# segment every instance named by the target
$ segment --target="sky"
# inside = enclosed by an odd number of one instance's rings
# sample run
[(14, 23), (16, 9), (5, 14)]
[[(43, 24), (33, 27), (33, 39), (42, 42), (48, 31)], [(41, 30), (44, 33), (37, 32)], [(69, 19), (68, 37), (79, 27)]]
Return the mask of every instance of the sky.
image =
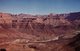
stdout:
[(56, 14), (57, 12), (57, 14), (61, 13), (65, 13), (76, 12), (80, 12), (80, 0), (0, 0), (0, 12), (3, 12), (17, 14), (23, 13), (30, 14), (47, 14), (52, 13)]

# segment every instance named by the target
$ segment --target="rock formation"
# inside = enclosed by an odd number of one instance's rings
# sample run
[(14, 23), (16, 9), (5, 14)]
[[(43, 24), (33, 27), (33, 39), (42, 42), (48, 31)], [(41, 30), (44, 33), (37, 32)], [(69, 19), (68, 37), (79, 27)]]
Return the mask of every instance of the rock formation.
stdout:
[[(78, 12), (74, 12), (76, 13), (62, 14), (57, 14), (53, 15), (55, 14), (43, 15), (37, 15), (23, 14), (15, 15), (8, 13), (0, 13), (0, 49), (6, 49), (8, 51), (76, 51), (80, 50), (79, 48), (80, 48), (79, 42), (80, 37), (78, 37), (80, 33), (79, 30), (80, 32), (80, 13)], [(78, 32), (78, 34), (75, 33)]]

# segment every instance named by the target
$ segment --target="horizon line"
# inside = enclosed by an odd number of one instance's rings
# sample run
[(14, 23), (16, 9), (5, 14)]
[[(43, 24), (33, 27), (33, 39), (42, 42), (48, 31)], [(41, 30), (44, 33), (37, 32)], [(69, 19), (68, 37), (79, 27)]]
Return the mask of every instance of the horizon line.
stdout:
[(38, 14), (26, 13), (18, 13), (6, 12), (0, 12), (0, 13), (4, 13), (16, 15), (23, 14), (35, 15), (44, 15), (55, 14), (53, 15), (58, 14), (66, 14), (73, 13), (80, 12), (80, 11), (73, 11), (75, 12), (71, 12), (61, 13), (51, 13), (53, 12), (49, 13), (41, 14), (38, 13)]

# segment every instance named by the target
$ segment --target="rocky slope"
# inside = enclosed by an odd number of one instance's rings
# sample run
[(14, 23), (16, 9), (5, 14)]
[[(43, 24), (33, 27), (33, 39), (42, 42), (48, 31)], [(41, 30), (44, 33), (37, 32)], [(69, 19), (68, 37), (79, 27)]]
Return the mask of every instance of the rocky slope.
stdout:
[[(64, 14), (60, 14), (52, 15), (54, 14), (44, 15), (37, 15), (23, 14), (15, 15), (7, 13), (0, 13), (0, 48), (3, 48), (7, 50), (8, 51), (75, 51), (76, 46), (75, 48), (75, 46), (73, 47), (72, 47), (69, 45), (67, 44), (71, 44), (69, 43), (74, 42), (74, 43), (79, 42), (79, 40), (78, 40), (75, 42), (74, 41), (76, 40), (73, 39), (76, 39), (77, 34), (74, 32), (80, 31), (80, 13), (78, 12), (74, 12), (76, 13)], [(78, 47), (79, 49), (79, 46)]]

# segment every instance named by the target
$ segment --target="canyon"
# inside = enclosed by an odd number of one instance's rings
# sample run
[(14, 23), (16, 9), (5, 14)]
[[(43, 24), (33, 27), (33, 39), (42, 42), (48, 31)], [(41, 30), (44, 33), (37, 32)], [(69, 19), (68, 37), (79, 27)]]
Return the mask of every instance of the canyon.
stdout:
[(51, 14), (53, 13), (46, 15), (39, 15), (23, 14), (24, 13), (19, 14), (3, 13), (1, 11), (0, 16), (0, 50), (3, 49), (5, 49), (7, 51), (79, 51), (80, 49), (80, 12), (76, 12), (63, 14)]

